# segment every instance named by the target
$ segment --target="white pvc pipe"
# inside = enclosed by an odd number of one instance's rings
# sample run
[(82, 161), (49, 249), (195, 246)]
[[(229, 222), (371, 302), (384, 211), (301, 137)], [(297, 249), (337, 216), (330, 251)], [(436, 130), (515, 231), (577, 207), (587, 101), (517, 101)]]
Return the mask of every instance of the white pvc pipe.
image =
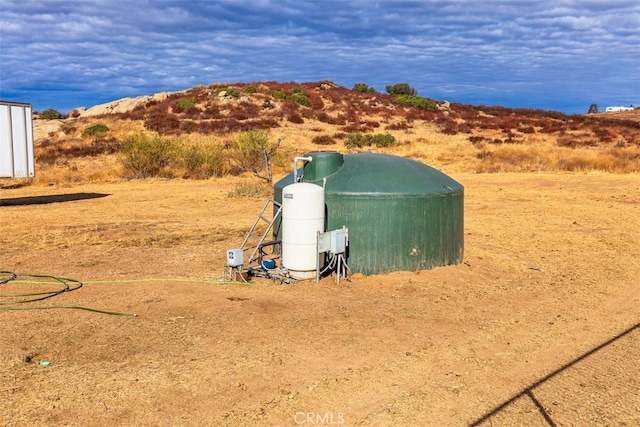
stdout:
[(298, 182), (297, 175), (298, 168), (297, 167), (298, 162), (301, 161), (311, 162), (314, 159), (311, 157), (294, 157), (294, 183), (296, 183)]

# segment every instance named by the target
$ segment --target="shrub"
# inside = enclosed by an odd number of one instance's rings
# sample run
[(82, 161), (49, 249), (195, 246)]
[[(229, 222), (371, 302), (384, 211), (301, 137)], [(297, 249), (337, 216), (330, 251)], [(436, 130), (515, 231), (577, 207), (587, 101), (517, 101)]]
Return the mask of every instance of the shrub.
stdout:
[(203, 114), (203, 118), (207, 118), (209, 119), (216, 118), (221, 118), (220, 107), (216, 104), (211, 103), (206, 105)]
[(290, 100), (299, 104), (307, 107), (311, 107), (311, 102), (307, 95), (303, 93), (293, 93), (289, 98)]
[(237, 120), (246, 120), (250, 118), (254, 118), (259, 116), (260, 112), (260, 107), (250, 102), (240, 102), (229, 107), (228, 117), (233, 118)]
[(304, 122), (304, 120), (302, 116), (297, 112), (293, 112), (289, 114), (286, 117), (289, 122), (297, 124), (303, 124)]
[(468, 134), (472, 133), (473, 128), (469, 123), (465, 122), (461, 123), (457, 123), (456, 125), (456, 128), (457, 132), (465, 133)]
[(474, 146), (479, 147), (483, 147), (488, 139), (484, 136), (480, 135), (472, 135), (474, 136), (469, 136), (468, 139)]
[(215, 94), (218, 95), (222, 92), (224, 91), (225, 92), (225, 96), (230, 97), (236, 98), (240, 96), (240, 92), (237, 90), (232, 88), (224, 87), (220, 87), (215, 90)]
[(535, 133), (535, 129), (533, 126), (529, 126), (521, 125), (517, 130), (522, 133), (526, 133), (531, 134)]
[(328, 135), (316, 135), (312, 140), (313, 143), (319, 145), (332, 145), (336, 144), (336, 142), (334, 138)]
[(298, 114), (299, 108), (300, 110), (300, 105), (290, 100), (285, 100), (282, 104), (280, 111), (282, 116), (286, 118), (294, 114)]
[(376, 134), (371, 137), (372, 145), (375, 145), (377, 147), (388, 147), (396, 145), (397, 142), (394, 136), (390, 134), (386, 133), (387, 134)]
[(165, 133), (170, 133), (178, 131), (180, 127), (180, 120), (174, 115), (170, 114), (165, 111), (154, 111), (148, 115), (144, 122), (144, 126), (148, 129), (156, 132)]
[(355, 123), (350, 123), (341, 128), (341, 130), (348, 133), (352, 133), (365, 132), (370, 129), (364, 124), (359, 122), (353, 122)]
[(41, 142), (35, 154), (36, 161), (40, 163), (53, 165), (57, 162), (67, 162), (71, 159), (86, 157), (94, 157), (102, 155), (107, 155), (116, 153), (119, 149), (120, 143), (114, 139), (105, 139), (97, 137), (89, 142), (76, 140), (71, 144), (60, 144), (58, 141), (54, 142), (48, 139)]
[(394, 103), (400, 105), (405, 105), (410, 106), (417, 109), (426, 110), (437, 110), (437, 104), (434, 102), (422, 97), (410, 95), (397, 95), (393, 100)]
[(349, 148), (353, 148), (355, 147), (360, 148), (374, 145), (377, 147), (389, 147), (398, 144), (394, 136), (388, 133), (384, 134), (379, 134), (371, 135), (355, 132), (348, 134), (345, 143), (345, 147)]
[(458, 126), (456, 122), (452, 120), (448, 120), (444, 119), (446, 120), (439, 120), (438, 123), (440, 126), (440, 130), (443, 134), (448, 135), (454, 135), (458, 134)]
[(202, 144), (187, 144), (183, 145), (180, 155), (183, 165), (183, 178), (200, 179), (204, 179), (223, 176), (227, 170), (226, 160), (223, 154), (223, 147), (218, 144)]
[(407, 129), (412, 128), (414, 127), (410, 124), (405, 120), (405, 121), (390, 124), (385, 127), (388, 130), (409, 130)]
[(66, 135), (70, 135), (74, 133), (75, 133), (77, 128), (73, 122), (65, 122), (60, 126), (59, 130)]
[(363, 147), (371, 144), (368, 144), (364, 134), (356, 132), (347, 134), (345, 145), (346, 148)]
[(257, 88), (254, 86), (250, 85), (244, 88), (244, 93), (250, 94), (255, 93), (257, 93)]
[(339, 115), (335, 117), (331, 116), (325, 112), (321, 111), (316, 114), (316, 118), (317, 120), (328, 124), (337, 125), (345, 125), (346, 121), (346, 119), (344, 115)]
[(287, 96), (285, 93), (279, 90), (273, 89), (274, 90), (270, 90), (266, 93), (276, 99), (281, 100), (285, 100)]
[(265, 181), (270, 185), (273, 183), (273, 179), (272, 170), (274, 161), (278, 161), (280, 156), (278, 150), (283, 140), (271, 141), (266, 132), (262, 131), (251, 130), (237, 135), (232, 142), (231, 147), (231, 161), (238, 170), (244, 172), (251, 172), (257, 177)]
[(107, 126), (101, 123), (100, 123), (93, 125), (85, 129), (82, 134), (84, 136), (92, 136), (103, 133), (107, 132), (109, 129)]
[(155, 136), (151, 137), (145, 133), (139, 133), (128, 138), (123, 142), (119, 159), (125, 177), (130, 178), (173, 177), (173, 175), (168, 168), (172, 161), (177, 150), (177, 146), (175, 140), (159, 136)]
[(310, 99), (311, 107), (314, 110), (321, 110), (323, 109), (325, 105), (323, 100), (322, 99), (315, 91), (311, 91), (308, 95), (309, 99)]
[(381, 126), (378, 122), (372, 120), (368, 121), (362, 121), (356, 120), (344, 126), (341, 130), (348, 132), (365, 132), (370, 131)]
[(182, 98), (178, 100), (177, 105), (180, 110), (185, 111), (195, 107), (196, 103), (196, 101), (192, 98)]
[(356, 83), (353, 87), (353, 91), (364, 93), (376, 93), (376, 91), (373, 87), (369, 87), (367, 84), (363, 83)]
[(416, 96), (418, 92), (407, 83), (398, 83), (393, 85), (387, 85), (385, 88), (386, 92), (391, 95), (399, 95)]
[(58, 111), (52, 108), (50, 108), (43, 111), (39, 114), (39, 118), (42, 119), (47, 120), (60, 119), (62, 118), (62, 114)]

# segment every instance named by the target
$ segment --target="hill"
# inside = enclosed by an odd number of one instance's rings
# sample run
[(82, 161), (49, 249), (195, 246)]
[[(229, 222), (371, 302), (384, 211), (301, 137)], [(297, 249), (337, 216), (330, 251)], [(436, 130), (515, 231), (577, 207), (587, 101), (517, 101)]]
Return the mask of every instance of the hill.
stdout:
[[(227, 149), (238, 133), (253, 130), (265, 131), (273, 140), (283, 140), (279, 150), (285, 159), (306, 151), (331, 149), (344, 152), (374, 150), (410, 157), (448, 171), (473, 172), (602, 171), (618, 173), (640, 172), (640, 111), (572, 116), (552, 111), (457, 104), (417, 97), (395, 97), (391, 95), (350, 90), (329, 81), (307, 83), (275, 82), (216, 84), (195, 87), (184, 91), (124, 99), (83, 110), (73, 111), (67, 119), (55, 122), (36, 120), (36, 162), (41, 182), (112, 180), (123, 176), (117, 157), (123, 142), (142, 132), (191, 144), (222, 147), (221, 156), (229, 155)], [(389, 135), (386, 146), (376, 146), (373, 138), (357, 139), (357, 135)], [(275, 173), (284, 173), (291, 166), (286, 162), (276, 165)], [(167, 177), (188, 177), (184, 170), (175, 169)], [(227, 166), (224, 173), (237, 174), (242, 172)]]

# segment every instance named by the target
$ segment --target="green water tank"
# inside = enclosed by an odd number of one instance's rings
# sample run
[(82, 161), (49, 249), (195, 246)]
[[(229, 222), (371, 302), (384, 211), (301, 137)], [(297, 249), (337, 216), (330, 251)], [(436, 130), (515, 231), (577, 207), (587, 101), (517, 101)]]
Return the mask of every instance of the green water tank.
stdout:
[[(463, 257), (464, 241), (464, 187), (440, 171), (414, 160), (386, 154), (364, 153), (344, 155), (334, 151), (319, 151), (307, 153), (303, 156), (311, 158), (298, 173), (298, 179), (323, 186), (325, 190), (326, 220), (326, 230), (348, 227), (349, 243), (347, 255), (347, 264), (352, 272), (372, 274), (394, 271), (414, 271), (461, 263)], [(274, 185), (274, 197), (277, 202), (282, 202), (282, 189), (295, 181), (293, 172)], [(277, 239), (281, 234), (280, 224), (275, 224), (274, 231)]]

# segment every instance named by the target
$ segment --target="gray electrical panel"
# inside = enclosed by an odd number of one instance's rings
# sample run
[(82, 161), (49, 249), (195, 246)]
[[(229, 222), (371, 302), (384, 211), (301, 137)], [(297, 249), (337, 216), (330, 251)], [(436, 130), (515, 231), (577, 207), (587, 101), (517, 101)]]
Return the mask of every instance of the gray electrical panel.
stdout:
[(346, 253), (346, 248), (348, 244), (348, 228), (341, 228), (343, 229), (332, 230), (330, 233), (330, 253), (334, 254)]

